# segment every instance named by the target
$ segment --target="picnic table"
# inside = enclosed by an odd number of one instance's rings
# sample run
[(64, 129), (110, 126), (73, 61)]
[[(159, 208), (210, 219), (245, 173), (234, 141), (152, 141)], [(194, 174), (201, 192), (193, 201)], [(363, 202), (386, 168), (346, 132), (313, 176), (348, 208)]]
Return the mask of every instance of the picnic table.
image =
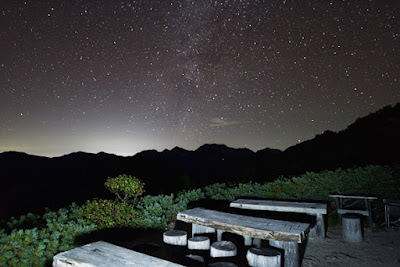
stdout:
[[(342, 215), (342, 214), (346, 214), (353, 213), (363, 215), (368, 217), (370, 228), (372, 231), (373, 227), (372, 214), (371, 203), (372, 201), (377, 199), (377, 197), (367, 196), (361, 196), (345, 195), (331, 194), (333, 195), (328, 195), (332, 198), (334, 198), (337, 206), (337, 213), (339, 214), (340, 220)], [(353, 209), (345, 208), (343, 204), (344, 200), (344, 199), (359, 200), (364, 201), (364, 209)]]
[(230, 203), (230, 207), (245, 209), (256, 210), (276, 211), (283, 212), (303, 213), (316, 216), (315, 233), (317, 237), (324, 238), (325, 236), (325, 224), (324, 220), (323, 215), (327, 214), (327, 204), (325, 203), (294, 202), (290, 201), (270, 200), (241, 199), (238, 199)]
[(123, 267), (131, 267), (154, 266), (174, 267), (183, 266), (181, 265), (151, 256), (125, 248), (101, 241), (97, 241), (74, 249), (59, 253), (53, 257), (53, 267), (68, 267), (72, 266), (79, 267), (87, 267), (91, 266), (104, 267), (114, 266)]
[[(254, 217), (234, 214), (218, 211), (200, 208), (195, 208), (178, 213), (177, 219), (188, 223), (192, 223), (192, 229), (198, 225), (216, 229), (218, 234), (218, 241), (221, 241), (222, 236), (222, 232), (231, 232), (242, 236), (269, 240), (272, 246), (276, 246), (285, 250), (285, 266), (298, 266), (299, 262), (298, 243), (302, 243), (306, 238), (310, 228), (310, 224), (304, 223), (293, 222)], [(194, 231), (192, 230), (192, 236)]]

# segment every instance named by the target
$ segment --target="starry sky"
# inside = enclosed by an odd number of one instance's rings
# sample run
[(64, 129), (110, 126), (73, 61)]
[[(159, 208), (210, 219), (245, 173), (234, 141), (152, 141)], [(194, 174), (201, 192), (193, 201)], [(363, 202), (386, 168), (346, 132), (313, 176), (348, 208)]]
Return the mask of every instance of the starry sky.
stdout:
[(146, 149), (164, 150), (178, 146), (192, 151), (205, 143), (225, 144), (231, 147), (246, 147), (254, 151), (268, 147), (283, 149), (309, 139), (327, 130), (341, 131), (358, 118), (400, 101), (400, 2), (396, 1), (254, 0), (147, 0), (101, 1), (79, 0), (34, 0), (30, 1), (1, 1), (0, 114), (0, 151), (21, 151), (36, 155), (57, 156), (77, 151), (96, 153), (100, 151), (122, 155), (132, 155)]

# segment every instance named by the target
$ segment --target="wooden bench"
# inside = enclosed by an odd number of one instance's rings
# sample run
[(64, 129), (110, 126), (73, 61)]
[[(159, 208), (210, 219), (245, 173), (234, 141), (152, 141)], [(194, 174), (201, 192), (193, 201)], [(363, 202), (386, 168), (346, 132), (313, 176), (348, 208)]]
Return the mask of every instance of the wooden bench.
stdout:
[(90, 266), (103, 267), (115, 266), (124, 267), (160, 266), (171, 267), (183, 266), (161, 259), (137, 252), (102, 241), (98, 241), (64, 252), (58, 254), (53, 257), (53, 267), (66, 267), (77, 266), (86, 267)]
[[(372, 231), (373, 227), (372, 215), (371, 204), (372, 200), (376, 200), (378, 198), (376, 197), (366, 196), (362, 196), (340, 195), (334, 194), (332, 195), (328, 195), (332, 198), (334, 198), (337, 206), (337, 213), (338, 213), (341, 220), (341, 214), (347, 214), (351, 213), (360, 214), (368, 217), (370, 228)], [(365, 205), (364, 209), (352, 209), (344, 208), (343, 203), (344, 199), (360, 200), (364, 200), (364, 205)]]
[(256, 210), (276, 211), (281, 212), (306, 213), (305, 214), (316, 216), (316, 223), (314, 228), (316, 236), (321, 238), (325, 238), (325, 224), (324, 220), (323, 215), (327, 214), (327, 204), (323, 203), (292, 202), (290, 201), (266, 200), (240, 199), (238, 199), (230, 203), (230, 207), (245, 209)]
[(177, 219), (188, 223), (192, 223), (192, 229), (199, 225), (209, 228), (217, 229), (218, 241), (221, 241), (222, 232), (229, 232), (244, 236), (271, 241), (271, 244), (279, 247), (285, 249), (285, 266), (298, 266), (299, 262), (298, 243), (302, 243), (306, 238), (310, 228), (310, 224), (292, 222), (247, 216), (199, 208), (195, 208), (178, 213)]

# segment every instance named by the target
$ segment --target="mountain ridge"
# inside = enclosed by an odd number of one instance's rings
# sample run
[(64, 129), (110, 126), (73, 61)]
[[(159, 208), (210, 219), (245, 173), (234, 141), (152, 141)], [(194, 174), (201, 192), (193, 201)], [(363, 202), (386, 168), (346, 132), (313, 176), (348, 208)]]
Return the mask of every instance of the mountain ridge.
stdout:
[(281, 175), (294, 175), (310, 171), (361, 166), (368, 164), (389, 164), (400, 160), (400, 103), (393, 106), (388, 106), (357, 120), (342, 131), (336, 132), (328, 130), (310, 139), (283, 150), (268, 148), (262, 149), (255, 152), (245, 148), (231, 148), (223, 144), (206, 144), (193, 151), (177, 147), (159, 152), (155, 150), (146, 150), (131, 156), (120, 156), (103, 152), (96, 153), (76, 152), (53, 158), (32, 155), (22, 152), (0, 152), (0, 203), (11, 203), (0, 207), (0, 218), (45, 207), (56, 208), (67, 205), (72, 201), (81, 202), (94, 197), (112, 197), (102, 186), (108, 177), (115, 177), (120, 174), (133, 175), (145, 181), (147, 194), (167, 194), (186, 189), (199, 187), (218, 182), (246, 181), (250, 180), (264, 182), (270, 181)]

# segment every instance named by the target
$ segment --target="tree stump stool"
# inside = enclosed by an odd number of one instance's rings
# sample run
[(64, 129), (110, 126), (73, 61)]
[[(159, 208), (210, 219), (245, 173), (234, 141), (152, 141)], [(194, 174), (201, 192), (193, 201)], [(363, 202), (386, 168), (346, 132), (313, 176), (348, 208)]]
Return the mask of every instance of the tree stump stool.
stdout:
[(206, 250), (210, 249), (210, 241), (209, 237), (203, 236), (196, 236), (188, 239), (188, 248), (192, 250)]
[(230, 262), (214, 262), (216, 263), (211, 263), (207, 266), (212, 267), (239, 267), (235, 264)]
[(361, 242), (363, 241), (363, 237), (361, 221), (361, 217), (357, 214), (343, 214), (342, 217), (342, 237), (345, 242)]
[(214, 258), (217, 257), (232, 257), (237, 255), (237, 249), (235, 244), (229, 241), (217, 241), (212, 244), (210, 250), (210, 256)]
[(246, 257), (249, 265), (252, 266), (261, 266), (280, 267), (281, 265), (281, 254), (278, 250), (271, 248), (250, 248), (247, 252), (247, 253)]
[(175, 245), (180, 246), (186, 246), (187, 244), (187, 232), (182, 230), (170, 230), (163, 233), (163, 241), (167, 244)]
[(185, 266), (188, 266), (197, 265), (201, 263), (204, 263), (204, 258), (202, 256), (190, 254), (185, 256)]

